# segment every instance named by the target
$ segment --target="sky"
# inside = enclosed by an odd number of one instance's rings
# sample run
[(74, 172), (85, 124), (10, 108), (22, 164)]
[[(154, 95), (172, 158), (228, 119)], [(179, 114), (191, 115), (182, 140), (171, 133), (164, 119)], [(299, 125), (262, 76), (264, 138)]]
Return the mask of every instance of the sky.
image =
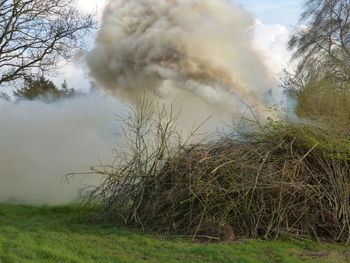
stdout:
[[(298, 18), (301, 11), (302, 0), (230, 0), (233, 2), (242, 4), (248, 10), (251, 12), (260, 20), (265, 24), (280, 24), (290, 28), (295, 26), (298, 21)], [(99, 9), (105, 4), (105, 0), (77, 0), (79, 8), (84, 11), (89, 11)]]
[[(265, 58), (265, 62), (272, 72), (276, 74), (284, 68), (288, 62), (290, 57), (290, 53), (286, 47), (291, 33), (298, 23), (299, 15), (301, 12), (302, 0), (231, 0), (232, 2), (240, 4), (244, 7), (256, 17), (257, 26), (254, 31), (254, 43), (257, 49), (262, 53)], [(75, 61), (62, 67), (57, 73), (55, 81), (58, 85), (65, 79), (71, 87), (78, 90), (89, 90), (90, 84), (86, 71), (80, 61), (76, 60)], [(96, 12), (101, 19), (103, 7), (106, 0), (77, 0), (78, 8), (84, 12)], [(88, 43), (93, 43), (93, 38), (92, 36)]]
[(297, 25), (299, 16), (301, 12), (302, 4), (302, 0), (239, 0), (235, 2), (238, 2), (247, 8), (246, 9), (250, 11), (260, 20), (265, 24), (271, 25), (272, 24), (279, 24), (284, 26), (290, 29)]

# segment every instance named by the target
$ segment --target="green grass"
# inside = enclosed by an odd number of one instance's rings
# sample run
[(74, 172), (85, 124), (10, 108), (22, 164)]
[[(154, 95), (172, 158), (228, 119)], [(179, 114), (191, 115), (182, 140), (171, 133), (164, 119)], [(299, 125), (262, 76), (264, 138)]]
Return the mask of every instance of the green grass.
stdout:
[(311, 241), (303, 242), (295, 242), (264, 241), (258, 240), (221, 244), (196, 244), (188, 240), (174, 238), (166, 240), (155, 235), (147, 234), (121, 226), (106, 225), (96, 225), (83, 223), (77, 218), (78, 206), (58, 207), (36, 207), (5, 205), (0, 205), (0, 263), (13, 263), (30, 262), (36, 263), (45, 262), (79, 262), (83, 263), (94, 262), (177, 262), (226, 262), (243, 263), (266, 262), (284, 262), (288, 263), (301, 262), (350, 262), (350, 249), (344, 246), (332, 244), (317, 244)]

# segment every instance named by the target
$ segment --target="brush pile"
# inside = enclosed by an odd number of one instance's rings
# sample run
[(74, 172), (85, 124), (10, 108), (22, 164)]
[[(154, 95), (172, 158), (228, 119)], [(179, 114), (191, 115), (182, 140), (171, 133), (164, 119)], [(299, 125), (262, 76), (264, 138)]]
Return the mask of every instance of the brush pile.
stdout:
[[(301, 124), (287, 124), (271, 122), (258, 132), (250, 132), (242, 136), (228, 136), (213, 142), (178, 146), (174, 148), (167, 147), (164, 140), (151, 152), (142, 146), (142, 140), (138, 140), (138, 151), (134, 151), (131, 159), (123, 165), (109, 169), (94, 168), (94, 172), (107, 175), (107, 179), (100, 186), (89, 191), (87, 200), (101, 202), (104, 208), (98, 212), (101, 218), (123, 218), (126, 223), (161, 232), (180, 235), (186, 235), (213, 240), (232, 240), (235, 235), (254, 238), (258, 237), (275, 239), (286, 238), (313, 238), (320, 241), (329, 240), (350, 243), (350, 141), (348, 135), (340, 135), (329, 130), (311, 125)], [(161, 129), (157, 134), (165, 140), (167, 132)]]

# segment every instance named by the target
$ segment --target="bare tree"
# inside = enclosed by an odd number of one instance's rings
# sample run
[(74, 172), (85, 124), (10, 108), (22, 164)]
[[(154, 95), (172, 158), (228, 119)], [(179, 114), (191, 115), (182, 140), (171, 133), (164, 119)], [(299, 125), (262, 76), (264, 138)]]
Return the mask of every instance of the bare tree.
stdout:
[(325, 75), (330, 74), (341, 82), (350, 80), (350, 0), (305, 0), (304, 11), (301, 16), (301, 22), (306, 25), (296, 32), (292, 37), (289, 43), (289, 47), (295, 50), (293, 59), (301, 59), (299, 63), (298, 72), (311, 70), (316, 71)]
[(0, 92), (0, 101), (3, 100), (10, 102), (11, 100), (10, 96), (7, 94), (3, 92)]
[(85, 15), (80, 13), (74, 6), (74, 0), (0, 0), (0, 85), (27, 76), (32, 76), (40, 72), (55, 70), (60, 59), (67, 59), (72, 56), (75, 48), (82, 47), (84, 36), (94, 27), (95, 23), (92, 15)]

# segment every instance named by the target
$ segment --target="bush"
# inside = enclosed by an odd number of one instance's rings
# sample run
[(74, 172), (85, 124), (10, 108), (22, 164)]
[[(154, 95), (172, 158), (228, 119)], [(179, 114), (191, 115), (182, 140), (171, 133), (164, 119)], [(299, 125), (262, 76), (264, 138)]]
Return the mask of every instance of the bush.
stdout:
[(311, 78), (306, 84), (304, 88), (300, 91), (297, 97), (297, 102), (296, 112), (298, 116), (309, 119), (331, 124), (331, 126), (335, 126), (345, 132), (350, 126), (350, 86), (337, 87), (334, 83), (334, 80), (329, 78), (318, 80)]

